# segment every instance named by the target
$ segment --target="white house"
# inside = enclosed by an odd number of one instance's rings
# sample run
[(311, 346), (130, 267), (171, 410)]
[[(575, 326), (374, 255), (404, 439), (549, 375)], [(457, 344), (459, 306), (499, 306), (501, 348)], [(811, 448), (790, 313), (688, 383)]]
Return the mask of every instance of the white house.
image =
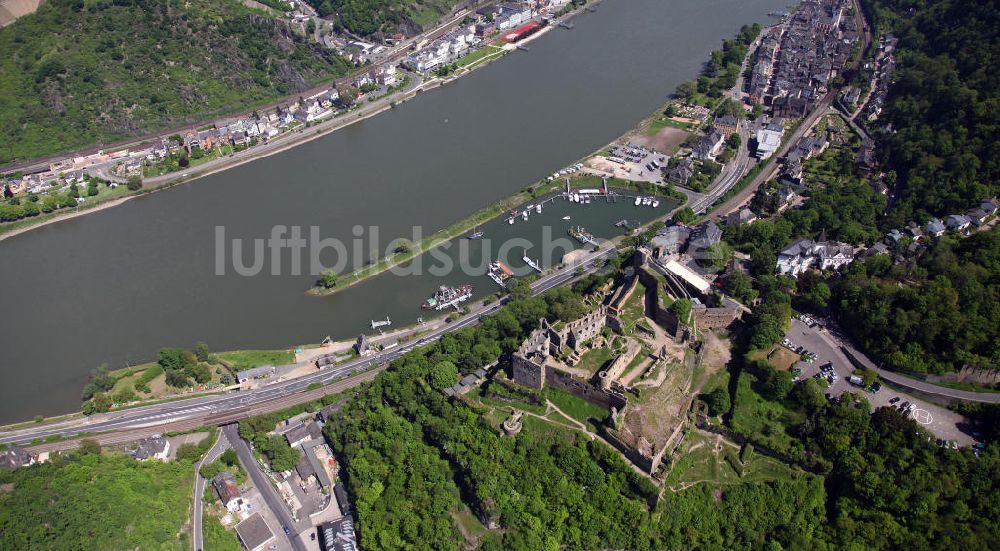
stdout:
[(795, 277), (812, 267), (822, 270), (835, 270), (854, 261), (854, 250), (852, 246), (842, 243), (826, 241), (824, 235), (819, 242), (806, 239), (798, 240), (787, 247), (779, 253), (777, 261), (777, 269), (781, 274)]

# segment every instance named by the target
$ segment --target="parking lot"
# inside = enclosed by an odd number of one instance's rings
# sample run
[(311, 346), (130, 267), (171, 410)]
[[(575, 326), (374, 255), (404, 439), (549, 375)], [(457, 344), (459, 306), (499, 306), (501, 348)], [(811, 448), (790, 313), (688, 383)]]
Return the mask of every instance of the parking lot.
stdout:
[(828, 363), (832, 364), (832, 375), (825, 378), (834, 380), (825, 391), (833, 397), (838, 397), (845, 392), (853, 392), (863, 395), (870, 403), (873, 409), (881, 407), (891, 407), (902, 408), (904, 403), (913, 404), (913, 408), (909, 415), (936, 437), (948, 441), (956, 441), (959, 446), (970, 446), (976, 442), (972, 436), (960, 430), (959, 426), (967, 426), (967, 420), (959, 414), (925, 400), (920, 400), (885, 386), (875, 394), (848, 382), (855, 368), (838, 348), (834, 338), (818, 325), (813, 327), (798, 319), (793, 318), (790, 329), (785, 336), (796, 346), (803, 346), (805, 352), (812, 352), (816, 357), (810, 364), (802, 360), (794, 366), (802, 370), (800, 378), (814, 377), (821, 372), (821, 367)]
[(588, 166), (608, 175), (636, 181), (645, 181), (657, 183), (661, 183), (663, 179), (661, 168), (667, 165), (667, 156), (661, 153), (636, 144), (630, 144), (626, 146), (620, 145), (612, 146), (607, 156), (598, 156), (588, 161)]

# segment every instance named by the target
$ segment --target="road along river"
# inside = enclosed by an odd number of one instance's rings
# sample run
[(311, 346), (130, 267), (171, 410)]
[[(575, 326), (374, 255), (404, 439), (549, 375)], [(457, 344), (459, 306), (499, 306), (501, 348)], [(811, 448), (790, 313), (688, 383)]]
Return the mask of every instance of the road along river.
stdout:
[[(694, 77), (712, 49), (746, 23), (767, 21), (765, 14), (788, 3), (778, 0), (610, 0), (575, 19), (573, 30), (556, 29), (502, 60), (385, 113), (283, 153), (83, 217), (52, 224), (0, 242), (0, 312), (4, 312), (0, 336), (0, 423), (75, 410), (88, 372), (105, 361), (114, 367), (151, 359), (161, 346), (190, 346), (202, 339), (214, 349), (270, 348), (356, 335), (373, 319), (388, 315), (402, 324), (420, 314), (414, 308), (439, 284), (435, 278), (387, 275), (324, 299), (303, 294), (316, 278), (306, 266), (295, 276), (287, 250), (273, 276), (269, 258), (263, 274), (244, 278), (226, 261), (225, 275), (217, 275), (217, 227), (222, 227), (227, 239), (244, 239), (249, 264), (250, 239), (269, 239), (275, 226), (299, 227), (306, 237), (314, 225), (322, 237), (350, 241), (354, 227), (377, 226), (382, 241), (411, 234), (415, 225), (428, 235), (594, 151), (652, 112), (680, 82)], [(594, 203), (589, 214), (570, 213), (573, 222), (600, 225), (627, 215), (600, 211)], [(566, 235), (560, 216), (552, 235)], [(480, 277), (474, 284), (485, 293), (489, 280)]]

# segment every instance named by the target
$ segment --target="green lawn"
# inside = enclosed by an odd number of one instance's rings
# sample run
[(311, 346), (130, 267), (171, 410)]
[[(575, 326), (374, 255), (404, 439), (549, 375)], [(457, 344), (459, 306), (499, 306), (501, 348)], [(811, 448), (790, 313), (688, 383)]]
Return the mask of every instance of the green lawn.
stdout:
[(598, 348), (600, 349), (591, 350), (587, 352), (582, 356), (580, 361), (575, 367), (579, 369), (585, 370), (592, 374), (598, 371), (611, 359), (612, 355), (611, 351), (606, 348)]
[(232, 366), (235, 370), (240, 371), (266, 365), (285, 365), (293, 363), (295, 359), (295, 353), (291, 350), (239, 350), (241, 351), (222, 352), (214, 354), (219, 360)]
[(485, 45), (457, 60), (455, 63), (458, 67), (465, 67), (474, 64), (487, 57), (496, 55), (497, 57), (504, 55), (504, 51), (500, 48), (490, 45)]
[(689, 132), (697, 126), (697, 125), (685, 122), (676, 121), (667, 117), (657, 117), (651, 121), (646, 129), (645, 133), (648, 137), (654, 135), (664, 128), (669, 127), (675, 128)]
[(564, 391), (551, 387), (547, 387), (543, 392), (543, 396), (557, 406), (562, 412), (583, 423), (587, 423), (589, 419), (593, 418), (599, 420), (604, 420), (610, 413), (608, 409), (593, 404), (583, 399)]

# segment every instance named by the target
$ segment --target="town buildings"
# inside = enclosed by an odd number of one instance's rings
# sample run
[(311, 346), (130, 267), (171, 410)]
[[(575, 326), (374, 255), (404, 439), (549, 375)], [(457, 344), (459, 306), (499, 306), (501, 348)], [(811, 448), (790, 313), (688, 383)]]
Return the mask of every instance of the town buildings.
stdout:
[(749, 95), (752, 102), (770, 106), (775, 116), (795, 118), (803, 117), (822, 96), (827, 93), (830, 80), (842, 69), (859, 37), (854, 18), (845, 15), (850, 8), (849, 0), (805, 0), (781, 26), (765, 33), (758, 48), (749, 83)]

